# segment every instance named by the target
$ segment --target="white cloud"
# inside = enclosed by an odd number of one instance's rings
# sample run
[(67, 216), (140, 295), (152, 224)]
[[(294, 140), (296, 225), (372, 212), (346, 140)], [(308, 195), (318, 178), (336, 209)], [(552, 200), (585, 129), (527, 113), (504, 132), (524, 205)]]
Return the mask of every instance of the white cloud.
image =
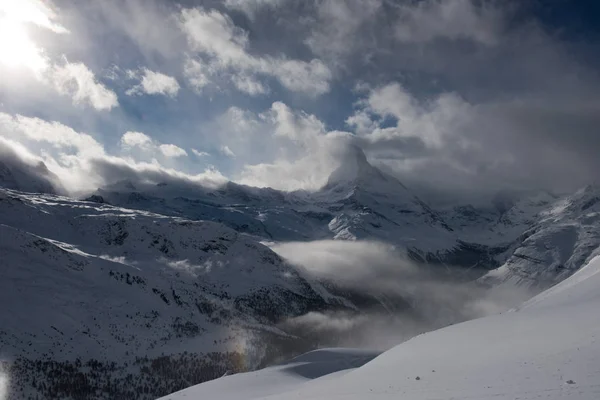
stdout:
[(152, 71), (146, 68), (144, 68), (139, 71), (130, 71), (130, 75), (141, 82), (125, 92), (128, 95), (138, 95), (143, 94), (158, 95), (156, 94), (165, 95), (171, 97), (175, 97), (180, 89), (180, 86), (176, 79), (170, 76), (157, 72)]
[(58, 122), (48, 122), (39, 118), (26, 117), (21, 115), (11, 115), (4, 113), (0, 113), (0, 132), (3, 136), (17, 140), (25, 140), (38, 143), (46, 143), (50, 145), (54, 148), (63, 151), (75, 152), (86, 155), (100, 155), (104, 154), (104, 149), (102, 145), (91, 136), (89, 134), (76, 132), (71, 128)]
[(75, 104), (87, 104), (98, 110), (109, 110), (118, 105), (117, 95), (97, 80), (93, 72), (84, 63), (67, 63), (63, 65), (55, 65), (48, 71), (47, 78), (49, 82), (60, 94), (70, 96)]
[(196, 155), (198, 157), (203, 157), (210, 156), (210, 154), (208, 152), (200, 151), (196, 149), (191, 149), (192, 153)]
[(129, 151), (136, 149), (136, 148), (152, 155), (159, 153), (168, 158), (176, 158), (189, 155), (185, 150), (173, 144), (162, 144), (154, 140), (147, 135), (141, 132), (127, 131), (121, 138), (120, 143), (122, 150)]
[[(418, 101), (398, 83), (394, 82), (371, 90), (366, 99), (358, 103), (363, 106), (353, 115), (346, 120), (347, 124), (372, 142), (391, 140), (395, 138), (417, 138), (430, 147), (439, 147), (452, 135), (456, 133), (456, 126), (462, 124), (471, 112), (470, 105), (453, 93), (444, 93), (432, 100), (422, 103)], [(396, 121), (396, 125), (381, 128), (380, 124), (385, 117), (393, 117)]]
[(480, 2), (476, 4), (474, 0), (454, 0), (450, 1), (432, 0), (426, 0), (418, 2), (399, 5), (400, 17), (396, 27), (396, 38), (401, 41), (408, 42), (426, 42), (437, 38), (458, 39), (469, 39), (487, 45), (492, 45), (496, 43), (502, 26), (502, 14), (492, 2)]
[(121, 138), (120, 142), (121, 146), (125, 149), (129, 149), (137, 147), (148, 150), (154, 147), (154, 144), (152, 139), (144, 133), (135, 131), (127, 131)]
[(220, 152), (227, 157), (234, 158), (235, 158), (235, 154), (233, 152), (228, 146), (225, 145), (220, 147)]
[(185, 150), (175, 145), (171, 144), (161, 144), (160, 146), (159, 144), (159, 149), (164, 156), (167, 157), (175, 158), (180, 157), (187, 156), (188, 154)]
[(204, 87), (208, 86), (211, 82), (209, 76), (211, 72), (206, 65), (198, 60), (188, 59), (184, 65), (184, 74), (188, 80), (189, 83), (196, 92), (201, 92)]
[[(276, 101), (268, 111), (258, 116), (253, 116), (247, 112), (243, 113), (237, 112), (238, 121), (235, 125), (241, 127), (248, 126), (266, 141), (271, 145), (262, 162), (245, 165), (238, 178), (241, 183), (254, 186), (271, 187), (284, 190), (305, 189), (316, 189), (322, 187), (326, 182), (330, 174), (340, 164), (337, 155), (339, 149), (345, 147), (351, 138), (349, 132), (327, 131), (323, 122), (313, 115), (295, 111), (283, 103)], [(270, 131), (271, 137), (265, 140), (264, 133)]]
[(253, 77), (248, 75), (242, 74), (232, 75), (232, 82), (236, 88), (240, 91), (248, 94), (253, 96), (268, 93), (267, 87)]
[(317, 96), (329, 91), (332, 77), (331, 71), (322, 61), (315, 59), (308, 62), (304, 61), (287, 59), (283, 55), (278, 57), (253, 55), (248, 52), (249, 42), (248, 33), (235, 25), (230, 17), (215, 10), (207, 10), (200, 7), (182, 10), (179, 18), (181, 30), (185, 33), (191, 50), (203, 56), (205, 60), (193, 62), (188, 61), (185, 66), (185, 73), (192, 86), (199, 89), (207, 85), (213, 75), (229, 78), (238, 89), (252, 95), (268, 93), (266, 87), (257, 77), (271, 77), (277, 79), (281, 85), (289, 90), (313, 96)]
[[(197, 174), (188, 174), (162, 165), (155, 159), (150, 162), (139, 162), (127, 157), (117, 157), (106, 153), (104, 147), (89, 134), (78, 132), (63, 124), (25, 116), (0, 113), (0, 142), (7, 144), (25, 163), (33, 165), (43, 161), (49, 171), (57, 175), (62, 185), (73, 195), (79, 195), (87, 191), (94, 190), (103, 185), (125, 179), (149, 181), (157, 183), (167, 181), (180, 181), (213, 187), (225, 183), (228, 179), (212, 166)], [(147, 136), (139, 132), (129, 132), (122, 138), (121, 145), (133, 148), (145, 147), (149, 145)], [(175, 147), (156, 145), (160, 149), (167, 149), (167, 153), (178, 155), (184, 150)]]

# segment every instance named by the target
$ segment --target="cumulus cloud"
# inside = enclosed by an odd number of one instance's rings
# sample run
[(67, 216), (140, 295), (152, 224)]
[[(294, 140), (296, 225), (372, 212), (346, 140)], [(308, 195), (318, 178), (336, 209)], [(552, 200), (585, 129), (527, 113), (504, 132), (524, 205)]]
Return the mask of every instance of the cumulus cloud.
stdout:
[(89, 105), (98, 110), (109, 110), (118, 105), (117, 95), (111, 90), (97, 80), (93, 72), (84, 63), (67, 63), (63, 65), (55, 65), (49, 70), (47, 78), (52, 86), (56, 89), (58, 93), (71, 97), (74, 104), (80, 104)]
[(194, 154), (198, 157), (203, 157), (210, 156), (210, 154), (208, 152), (200, 151), (196, 149), (191, 149), (193, 154)]
[(125, 149), (129, 149), (137, 147), (144, 149), (150, 149), (154, 147), (154, 143), (152, 139), (147, 135), (141, 132), (129, 131), (124, 134), (121, 138), (120, 142), (121, 146)]
[(171, 97), (175, 97), (179, 91), (180, 86), (175, 78), (161, 73), (152, 71), (146, 68), (144, 68), (139, 71), (129, 71), (129, 75), (134, 79), (138, 80), (139, 83), (126, 91), (126, 94), (131, 95), (149, 94), (150, 95), (163, 95)]
[(121, 137), (120, 144), (123, 150), (130, 151), (135, 149), (139, 149), (152, 155), (159, 153), (168, 158), (176, 158), (186, 156), (188, 155), (185, 150), (173, 144), (162, 144), (154, 140), (147, 135), (141, 132), (132, 131), (128, 131)]
[[(230, 17), (216, 10), (207, 10), (199, 8), (183, 9), (179, 17), (180, 27), (186, 36), (191, 50), (200, 56), (200, 60), (186, 62), (185, 72), (193, 87), (202, 88), (208, 83), (210, 74), (228, 77), (238, 89), (252, 95), (267, 93), (266, 85), (259, 81), (259, 77), (269, 77), (277, 79), (281, 85), (289, 90), (313, 96), (317, 96), (329, 91), (332, 74), (328, 67), (320, 60), (301, 61), (287, 58), (283, 55), (277, 57), (252, 55), (249, 51), (249, 39), (248, 32), (236, 26)], [(211, 68), (203, 68), (208, 64)]]
[(316, 116), (293, 110), (282, 102), (275, 102), (267, 112), (256, 115), (236, 109), (230, 110), (230, 114), (234, 114), (235, 125), (233, 131), (249, 126), (254, 134), (263, 136), (263, 143), (265, 132), (270, 132), (271, 136), (270, 141), (271, 148), (263, 148), (263, 161), (245, 165), (237, 180), (242, 183), (255, 186), (266, 186), (284, 190), (305, 189), (316, 189), (324, 185), (330, 173), (339, 165), (338, 154), (339, 147), (345, 147), (352, 138), (348, 132), (328, 131), (323, 123)]
[(42, 119), (4, 113), (0, 113), (0, 126), (2, 130), (1, 134), (6, 137), (16, 140), (25, 139), (29, 142), (50, 144), (54, 149), (73, 151), (87, 155), (100, 155), (104, 154), (104, 149), (102, 145), (89, 134), (77, 132), (71, 128), (58, 122), (49, 122)]
[[(37, 167), (27, 170), (36, 172), (42, 178), (50, 176), (58, 187), (64, 187), (69, 194), (77, 195), (94, 190), (99, 187), (124, 179), (148, 182), (175, 182), (213, 187), (219, 186), (228, 180), (212, 166), (202, 172), (194, 174), (186, 173), (164, 166), (154, 158), (151, 162), (141, 162), (128, 157), (121, 157), (108, 154), (103, 145), (87, 133), (78, 132), (67, 126), (55, 121), (48, 121), (37, 118), (0, 113), (0, 139), (4, 147), (10, 146), (12, 158), (18, 157), (19, 165), (38, 165), (43, 162), (43, 168)], [(131, 149), (143, 149), (150, 148), (167, 153), (167, 157), (178, 157), (185, 151), (177, 147), (162, 146), (140, 132), (128, 132), (121, 138), (121, 146)], [(1, 159), (8, 160), (7, 156), (2, 152)]]
[(161, 144), (160, 146), (159, 144), (159, 149), (164, 156), (167, 157), (171, 157), (175, 158), (177, 157), (188, 156), (187, 152), (183, 149), (175, 145), (171, 144)]
[(228, 146), (225, 145), (220, 148), (221, 153), (227, 157), (234, 158), (235, 158), (235, 154), (233, 152)]

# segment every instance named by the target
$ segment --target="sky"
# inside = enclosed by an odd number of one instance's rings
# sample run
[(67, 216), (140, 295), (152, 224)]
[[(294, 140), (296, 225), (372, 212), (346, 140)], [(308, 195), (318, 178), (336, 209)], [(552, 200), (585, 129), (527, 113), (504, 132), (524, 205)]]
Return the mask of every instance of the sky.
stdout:
[(179, 179), (215, 186), (230, 180), (243, 184), (287, 190), (317, 190), (340, 163), (347, 145), (361, 146), (371, 163), (394, 175), (416, 191), (434, 196), (475, 197), (507, 189), (569, 191), (597, 180), (600, 169), (600, 74), (600, 7), (595, 1), (541, 0), (185, 0), (110, 0), (96, 1), (0, 0), (0, 154), (33, 166), (42, 161), (70, 194), (85, 192), (129, 176), (151, 181)]

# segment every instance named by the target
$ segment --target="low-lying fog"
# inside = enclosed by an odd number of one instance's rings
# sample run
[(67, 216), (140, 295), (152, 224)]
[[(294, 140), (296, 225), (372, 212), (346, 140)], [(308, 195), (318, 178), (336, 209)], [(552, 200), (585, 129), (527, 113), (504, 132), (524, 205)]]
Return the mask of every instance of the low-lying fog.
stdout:
[(474, 274), (462, 268), (446, 266), (419, 265), (409, 259), (404, 252), (384, 243), (364, 241), (324, 241), (271, 244), (272, 249), (304, 273), (328, 285), (334, 285), (340, 290), (359, 295), (367, 295), (378, 300), (377, 306), (365, 306), (356, 312), (342, 311), (314, 312), (282, 322), (283, 328), (314, 340), (320, 347), (329, 346), (363, 347), (383, 350), (421, 333), (459, 322), (505, 311), (518, 305), (533, 295), (527, 289), (511, 287), (485, 288), (474, 281)]

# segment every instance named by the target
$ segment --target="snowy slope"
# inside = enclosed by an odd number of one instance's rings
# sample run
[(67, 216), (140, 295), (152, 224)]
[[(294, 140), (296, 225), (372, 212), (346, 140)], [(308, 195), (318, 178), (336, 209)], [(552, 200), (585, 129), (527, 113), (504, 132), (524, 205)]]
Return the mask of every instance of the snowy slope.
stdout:
[(598, 253), (597, 249), (600, 244), (600, 188), (595, 186), (589, 186), (572, 195), (553, 203), (539, 214), (537, 221), (521, 235), (518, 244), (505, 264), (483, 277), (481, 281), (490, 284), (520, 285), (545, 289), (561, 281), (573, 273)]
[(258, 399), (270, 395), (280, 394), (293, 389), (299, 385), (312, 381), (324, 381), (348, 372), (361, 366), (375, 358), (379, 353), (366, 350), (333, 348), (316, 350), (297, 357), (287, 362), (283, 363), (257, 371), (228, 376), (167, 396), (163, 400), (217, 398), (224, 400)]
[(17, 158), (2, 157), (3, 148), (0, 148), (0, 187), (29, 192), (58, 194), (56, 193), (65, 193), (65, 190), (60, 186), (58, 177), (48, 170), (44, 163), (33, 164), (31, 165)]
[[(577, 400), (594, 400), (600, 398), (600, 320), (594, 318), (600, 305), (600, 258), (597, 257), (575, 274), (558, 285), (529, 301), (517, 310), (456, 325), (418, 336), (384, 353), (372, 361), (357, 369), (310, 381), (298, 379), (297, 383), (273, 388), (272, 395), (263, 387), (264, 396), (245, 391), (247, 387), (256, 384), (264, 387), (267, 376), (274, 374), (274, 370), (265, 370), (255, 373), (253, 377), (241, 375), (225, 378), (171, 395), (168, 400), (220, 398), (220, 389), (226, 384), (228, 398), (247, 399), (342, 399), (346, 400), (379, 399), (397, 399), (416, 400), (435, 399), (522, 400), (567, 398)], [(330, 355), (324, 354), (321, 361), (326, 361)]]
[[(346, 309), (349, 302), (331, 294), (317, 283), (309, 281), (269, 249), (250, 238), (218, 223), (188, 220), (50, 195), (32, 194), (0, 189), (0, 304), (4, 305), (0, 330), (0, 360), (13, 360), (22, 382), (13, 382), (16, 389), (46, 382), (46, 387), (58, 387), (72, 377), (48, 372), (56, 369), (65, 373), (81, 363), (92, 361), (104, 364), (102, 370), (113, 389), (88, 387), (89, 392), (98, 392), (98, 399), (116, 393), (114, 388), (145, 387), (152, 376), (150, 371), (163, 356), (178, 361), (179, 367), (193, 371), (194, 375), (181, 379), (176, 376), (151, 388), (148, 398), (218, 376), (219, 371), (251, 369), (295, 351), (309, 349), (311, 345), (274, 327), (279, 320), (331, 307)], [(66, 393), (42, 392), (45, 397), (66, 397)], [(36, 359), (61, 364), (35, 365)], [(128, 367), (123, 363), (136, 363), (136, 367)]]

